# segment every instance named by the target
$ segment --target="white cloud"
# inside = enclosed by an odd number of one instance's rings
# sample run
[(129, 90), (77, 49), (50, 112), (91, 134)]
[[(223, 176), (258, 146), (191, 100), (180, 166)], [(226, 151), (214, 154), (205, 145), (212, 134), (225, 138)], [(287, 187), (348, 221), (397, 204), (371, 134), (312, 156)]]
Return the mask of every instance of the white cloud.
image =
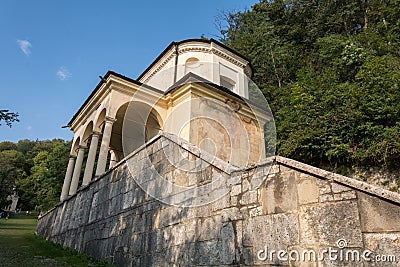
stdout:
[(56, 74), (59, 79), (63, 81), (69, 78), (70, 76), (71, 78), (71, 73), (69, 72), (67, 68), (63, 67), (60, 67)]
[(32, 45), (28, 40), (17, 40), (17, 43), (19, 47), (26, 56), (29, 56), (31, 54), (31, 50), (29, 49), (33, 46)]

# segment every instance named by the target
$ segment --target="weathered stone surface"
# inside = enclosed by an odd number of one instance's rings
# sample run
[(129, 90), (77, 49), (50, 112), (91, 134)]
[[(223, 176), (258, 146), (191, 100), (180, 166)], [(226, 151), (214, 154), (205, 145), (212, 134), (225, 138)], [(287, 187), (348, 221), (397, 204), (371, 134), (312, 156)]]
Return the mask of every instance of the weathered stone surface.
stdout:
[(241, 200), (238, 202), (242, 205), (244, 205), (255, 204), (257, 201), (257, 196), (258, 192), (255, 190), (253, 191), (248, 191), (242, 195)]
[[(177, 143), (163, 136), (151, 144), (147, 152), (156, 154), (151, 157), (152, 162), (146, 163), (144, 154), (140, 151), (129, 160), (135, 163), (127, 174), (127, 165), (121, 164), (116, 167), (115, 171), (95, 180), (39, 219), (37, 231), (39, 235), (66, 247), (70, 247), (119, 266), (261, 266), (275, 264), (282, 266), (375, 266), (395, 266), (399, 263), (343, 262), (325, 260), (320, 262), (293, 262), (283, 261), (265, 262), (257, 259), (257, 252), (267, 246), (270, 250), (311, 249), (319, 250), (337, 246), (338, 239), (345, 239), (349, 248), (360, 249), (368, 248), (378, 254), (400, 256), (400, 202), (396, 202), (396, 196), (385, 191), (379, 197), (369, 191), (382, 192), (375, 188), (351, 182), (346, 178), (294, 161), (278, 157), (270, 172), (261, 168), (265, 165), (258, 166), (257, 178), (265, 181), (258, 190), (253, 190), (254, 167), (239, 171), (220, 161), (220, 168), (207, 162), (198, 173), (179, 170), (174, 177), (176, 167), (170, 168), (164, 164), (179, 151), (179, 157), (186, 156), (191, 162), (183, 162), (181, 158), (175, 160), (187, 167), (197, 160), (205, 162), (200, 156), (200, 150), (190, 146), (183, 148)], [(183, 184), (206, 185), (222, 176), (214, 185), (202, 187), (197, 193), (204, 203), (208, 203), (211, 197), (218, 196), (217, 200), (198, 207), (179, 207), (166, 205), (150, 196), (136, 183), (138, 178), (146, 180), (149, 186), (156, 186), (151, 174), (155, 172), (164, 172), (163, 177), (169, 181)], [(174, 192), (166, 186), (162, 190), (166, 197)], [(195, 168), (203, 165), (196, 163)]]
[(316, 179), (313, 177), (308, 176), (305, 180), (303, 177), (303, 179), (299, 181), (297, 186), (297, 190), (299, 205), (314, 203), (318, 202), (319, 198), (319, 188), (316, 183)]
[(257, 208), (253, 208), (249, 210), (249, 215), (250, 217), (254, 217), (262, 215), (262, 207), (255, 207)]
[(320, 195), (331, 193), (332, 190), (331, 189), (330, 182), (326, 180), (316, 178), (318, 179), (316, 179), (316, 183), (318, 186), (320, 191)]
[(399, 205), (394, 204), (380, 199), (375, 196), (371, 196), (362, 192), (358, 192), (358, 198), (360, 210), (362, 232), (373, 232), (377, 233), (382, 232), (389, 232), (393, 231), (400, 232), (400, 214)]
[(325, 195), (321, 195), (319, 199), (321, 203), (325, 202), (334, 201), (334, 196), (330, 194), (323, 194)]
[(277, 175), (267, 180), (265, 184), (261, 189), (261, 199), (264, 213), (267, 214), (281, 213), (286, 212), (297, 209), (298, 204), (297, 197), (297, 191), (295, 177), (295, 172), (291, 172), (286, 175)]
[(352, 189), (346, 186), (341, 185), (337, 183), (332, 182), (334, 183), (331, 183), (331, 186), (333, 193), (339, 193), (351, 190)]
[(231, 187), (230, 195), (232, 196), (236, 196), (240, 194), (241, 192), (241, 185), (239, 184), (240, 185), (235, 185)]
[(334, 194), (334, 200), (338, 200), (336, 201), (342, 200), (355, 199), (356, 197), (356, 193), (353, 191), (345, 191), (345, 192)]
[(400, 233), (382, 234), (374, 234), (364, 234), (365, 245), (365, 249), (368, 249), (372, 251), (371, 255), (367, 258), (372, 260), (365, 262), (370, 266), (399, 266), (400, 260)]
[(275, 214), (271, 215), (266, 215), (254, 217), (250, 217), (248, 220), (243, 222), (243, 246), (252, 246), (257, 249), (263, 249), (265, 245), (277, 250), (281, 249), (285, 249), (289, 246), (298, 243), (299, 233), (299, 227), (296, 215), (292, 214)]
[(356, 201), (343, 201), (332, 203), (332, 202), (319, 205), (307, 206), (300, 207), (299, 217), (300, 231), (300, 243), (311, 245), (336, 246), (336, 242), (340, 239), (344, 239), (353, 246), (362, 247), (362, 239), (359, 215)]
[(222, 223), (220, 215), (216, 217), (213, 217), (205, 219), (201, 224), (199, 241), (205, 241), (214, 239), (218, 239), (220, 235), (220, 228), (222, 227)]

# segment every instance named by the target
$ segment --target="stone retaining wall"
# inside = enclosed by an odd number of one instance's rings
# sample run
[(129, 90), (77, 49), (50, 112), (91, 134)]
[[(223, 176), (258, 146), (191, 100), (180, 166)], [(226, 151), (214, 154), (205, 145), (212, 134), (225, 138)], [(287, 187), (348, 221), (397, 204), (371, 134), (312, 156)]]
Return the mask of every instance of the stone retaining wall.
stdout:
[[(213, 158), (187, 143), (173, 136), (164, 134), (155, 138), (109, 172), (94, 181), (41, 217), (38, 224), (37, 233), (47, 239), (119, 266), (257, 266), (262, 265), (289, 266), (397, 266), (400, 259), (400, 199), (398, 194), (358, 181), (322, 170), (282, 157), (270, 158), (260, 165), (243, 170), (238, 170), (226, 163)], [(173, 183), (184, 186), (203, 185), (209, 183), (222, 176), (224, 180), (201, 194), (205, 200), (211, 193), (228, 187), (229, 192), (210, 204), (198, 207), (179, 207), (168, 205), (149, 196), (136, 183), (138, 177), (150, 179), (152, 167)], [(271, 257), (264, 260), (266, 247), (270, 256), (272, 250), (285, 250), (295, 258), (295, 250), (301, 254), (304, 250), (320, 252), (325, 249), (343, 247), (343, 250), (372, 251), (369, 257), (376, 260), (376, 254), (397, 256), (397, 263), (383, 263), (362, 261), (330, 260), (327, 253), (322, 261), (284, 260), (290, 256), (282, 252), (279, 259), (276, 251)], [(203, 166), (198, 172), (186, 171), (175, 167), (186, 163), (196, 161), (193, 169)], [(128, 168), (128, 161), (135, 162), (136, 168)], [(144, 160), (148, 153), (150, 165)]]

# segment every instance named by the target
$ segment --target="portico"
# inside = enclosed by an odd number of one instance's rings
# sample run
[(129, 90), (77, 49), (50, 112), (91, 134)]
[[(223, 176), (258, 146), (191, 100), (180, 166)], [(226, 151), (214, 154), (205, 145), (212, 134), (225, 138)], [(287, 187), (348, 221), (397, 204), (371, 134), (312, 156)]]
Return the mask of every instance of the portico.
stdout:
[[(60, 199), (63, 201), (70, 196), (75, 194), (80, 186), (87, 186), (94, 178), (102, 175), (129, 154), (162, 131), (177, 135), (217, 157), (236, 166), (243, 167), (265, 158), (264, 137), (264, 123), (270, 119), (261, 108), (249, 105), (247, 101), (249, 96), (247, 75), (251, 76), (251, 68), (247, 59), (214, 40), (199, 40), (195, 39), (172, 43), (145, 71), (137, 80), (126, 77), (113, 71), (108, 71), (82, 106), (67, 125), (74, 133), (73, 143)], [(236, 136), (231, 136), (233, 131)]]

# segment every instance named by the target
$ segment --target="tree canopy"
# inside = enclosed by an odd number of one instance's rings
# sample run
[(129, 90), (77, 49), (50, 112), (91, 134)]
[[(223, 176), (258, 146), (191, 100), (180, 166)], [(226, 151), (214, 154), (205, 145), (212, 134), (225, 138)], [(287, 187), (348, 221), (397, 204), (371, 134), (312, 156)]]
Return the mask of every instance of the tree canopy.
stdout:
[(222, 14), (221, 33), (221, 41), (250, 59), (255, 71), (253, 79), (264, 93), (273, 111), (277, 127), (278, 142), (277, 149), (278, 154), (321, 167), (335, 169), (339, 166), (379, 166), (385, 168), (397, 168), (400, 160), (400, 45), (400, 2), (396, 0), (328, 0), (324, 1), (308, 0), (264, 0), (256, 4), (248, 11)]
[(25, 210), (31, 210), (44, 211), (53, 207), (58, 202), (68, 161), (68, 155), (71, 144), (60, 139), (40, 141), (21, 140), (16, 143), (6, 141), (0, 143), (0, 207), (6, 206), (7, 202), (7, 197), (16, 191), (20, 198), (18, 206)]

